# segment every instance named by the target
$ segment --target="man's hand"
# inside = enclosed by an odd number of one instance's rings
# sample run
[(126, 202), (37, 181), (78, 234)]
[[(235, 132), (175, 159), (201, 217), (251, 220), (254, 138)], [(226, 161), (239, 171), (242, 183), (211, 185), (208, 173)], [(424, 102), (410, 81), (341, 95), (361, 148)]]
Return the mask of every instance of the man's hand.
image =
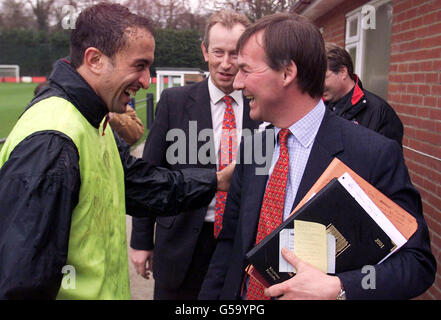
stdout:
[(137, 273), (143, 277), (147, 279), (149, 279), (150, 274), (153, 270), (153, 254), (154, 256), (153, 250), (138, 250), (130, 248), (130, 258), (134, 266)]
[(236, 161), (233, 161), (226, 167), (222, 170), (217, 172), (217, 190), (219, 191), (223, 191), (227, 192), (229, 188), (231, 180), (232, 175), (235, 167)]
[(329, 276), (316, 268), (298, 258), (294, 253), (284, 247), (282, 250), (282, 255), (296, 270), (296, 275), (290, 279), (270, 287), (265, 290), (265, 295), (273, 297), (278, 297), (282, 300), (336, 300), (341, 288), (341, 283), (339, 278), (335, 276)]

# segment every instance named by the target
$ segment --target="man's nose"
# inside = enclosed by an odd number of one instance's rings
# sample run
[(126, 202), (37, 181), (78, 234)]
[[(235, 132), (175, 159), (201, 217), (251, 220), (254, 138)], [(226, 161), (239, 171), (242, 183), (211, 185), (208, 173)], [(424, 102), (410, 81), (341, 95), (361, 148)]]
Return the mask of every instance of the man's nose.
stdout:
[(143, 71), (141, 77), (140, 75), (139, 81), (143, 89), (147, 89), (150, 85), (150, 73), (149, 69), (147, 69)]
[(233, 88), (236, 90), (243, 90), (244, 88), (244, 78), (243, 73), (239, 70), (235, 77), (233, 84)]
[(222, 59), (221, 66), (222, 68), (226, 69), (230, 68), (232, 64), (231, 59), (229, 54), (225, 54)]

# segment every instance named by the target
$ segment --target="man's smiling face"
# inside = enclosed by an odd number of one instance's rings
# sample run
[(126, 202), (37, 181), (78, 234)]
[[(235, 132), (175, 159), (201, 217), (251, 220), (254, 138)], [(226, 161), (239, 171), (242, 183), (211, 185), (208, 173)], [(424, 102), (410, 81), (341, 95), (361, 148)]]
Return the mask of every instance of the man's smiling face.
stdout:
[(209, 31), (209, 44), (207, 49), (203, 44), (202, 46), (202, 50), (205, 60), (208, 64), (211, 79), (215, 86), (227, 94), (231, 93), (233, 90), (233, 84), (234, 78), (238, 71), (236, 45), (238, 39), (245, 29), (243, 25), (239, 23), (230, 28), (228, 28), (217, 22)]
[(105, 57), (104, 60), (105, 65), (103, 69), (100, 90), (99, 94), (107, 106), (110, 112), (122, 113), (125, 112), (127, 103), (129, 103), (131, 96), (135, 96), (137, 91), (141, 88), (148, 89), (150, 82), (150, 67), (153, 62), (154, 57), (155, 41), (151, 33), (144, 29), (140, 28), (135, 28), (126, 30), (126, 45), (112, 57)]
[(282, 81), (282, 71), (278, 71), (271, 69), (267, 62), (267, 58), (263, 46), (263, 31), (255, 34), (249, 39), (240, 51), (238, 59), (239, 70), (234, 82), (234, 89), (239, 90), (243, 90), (244, 95), (250, 100), (250, 117), (254, 120), (272, 122), (278, 115), (279, 98), (283, 96), (282, 90), (283, 86)]

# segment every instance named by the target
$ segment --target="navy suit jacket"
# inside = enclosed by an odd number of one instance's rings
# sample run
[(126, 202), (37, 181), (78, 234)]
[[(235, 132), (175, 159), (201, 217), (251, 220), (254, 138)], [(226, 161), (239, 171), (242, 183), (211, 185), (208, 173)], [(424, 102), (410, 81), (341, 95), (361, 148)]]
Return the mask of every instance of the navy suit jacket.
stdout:
[[(347, 299), (407, 299), (423, 293), (433, 282), (436, 271), (436, 262), (431, 252), (428, 230), (422, 214), (421, 198), (412, 184), (405, 164), (400, 146), (394, 141), (384, 137), (375, 132), (352, 123), (326, 111), (310, 154), (294, 204), (293, 209), (304, 196), (327, 167), (334, 157), (338, 158), (395, 202), (415, 216), (419, 225), (415, 234), (400, 250), (380, 265), (375, 266), (375, 290), (366, 290), (361, 286), (364, 275), (359, 269), (338, 274), (346, 291)], [(241, 295), (240, 289), (244, 278), (244, 270), (247, 265), (245, 254), (254, 246), (261, 205), (266, 186), (268, 175), (256, 175), (256, 170), (259, 166), (254, 162), (250, 164), (244, 163), (244, 144), (242, 144), (239, 162), (236, 166), (229, 192), (223, 223), (223, 228), (218, 239), (218, 243), (200, 293), (199, 299), (238, 299)], [(249, 137), (253, 140), (265, 139), (266, 133)]]
[[(196, 153), (200, 151), (204, 153), (207, 149), (207, 140), (203, 139), (194, 144), (201, 131), (205, 129), (212, 129), (212, 122), (208, 84), (209, 79), (189, 85), (164, 90), (157, 106), (157, 116), (147, 139), (143, 155), (143, 159), (152, 164), (172, 169), (197, 168), (211, 168), (216, 169), (215, 155), (208, 150), (207, 155), (213, 159), (209, 164), (200, 163)], [(183, 281), (191, 261), (196, 244), (203, 225), (207, 207), (184, 212), (176, 216), (170, 217), (144, 218), (133, 218), (133, 224), (131, 240), (131, 247), (140, 250), (151, 250), (154, 246), (155, 253), (153, 267), (155, 280), (172, 289), (179, 288)], [(181, 129), (185, 134), (185, 150), (186, 158), (184, 162), (171, 165), (167, 162), (166, 156), (167, 150), (175, 141), (166, 141), (167, 132), (172, 129)], [(248, 101), (244, 99), (243, 119), (242, 128), (257, 129), (258, 123), (250, 119)], [(211, 147), (214, 152), (214, 142), (210, 139)], [(156, 221), (156, 232), (154, 240), (154, 225)], [(196, 121), (191, 126), (189, 121)], [(197, 124), (197, 131), (193, 130)], [(196, 190), (189, 190), (189, 192), (196, 192)]]

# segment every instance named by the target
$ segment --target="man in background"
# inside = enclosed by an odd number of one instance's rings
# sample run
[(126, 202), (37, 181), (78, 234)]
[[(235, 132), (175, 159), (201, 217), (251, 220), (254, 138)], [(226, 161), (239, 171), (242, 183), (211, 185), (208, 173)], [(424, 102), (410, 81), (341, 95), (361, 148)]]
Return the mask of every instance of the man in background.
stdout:
[[(210, 72), (209, 78), (195, 84), (164, 90), (157, 106), (157, 117), (149, 134), (144, 150), (143, 159), (150, 163), (172, 169), (193, 168), (220, 168), (233, 160), (243, 129), (257, 129), (257, 123), (249, 118), (249, 106), (241, 91), (233, 90), (233, 81), (238, 69), (236, 45), (238, 39), (249, 23), (245, 16), (229, 10), (222, 10), (212, 15), (208, 20), (203, 43), (201, 45), (202, 52)], [(211, 257), (216, 245), (216, 237), (222, 226), (222, 216), (227, 193), (218, 193), (209, 205), (197, 210), (184, 211), (180, 217), (134, 218), (132, 231), (130, 256), (139, 275), (146, 276), (148, 271), (153, 269), (155, 281), (154, 299), (196, 299)], [(186, 133), (184, 162), (171, 163), (167, 156), (167, 150), (174, 141), (167, 141), (167, 133), (177, 129)], [(211, 136), (209, 158), (214, 160), (207, 163), (198, 158), (196, 163), (190, 163), (190, 152), (199, 154), (204, 145), (204, 141), (191, 141), (191, 126), (197, 126), (197, 137), (203, 131), (209, 130)], [(190, 150), (191, 143), (197, 143), (197, 148)], [(226, 157), (222, 157), (222, 151), (226, 151)], [(154, 237), (155, 221), (156, 228)]]
[(355, 123), (373, 130), (387, 137), (396, 141), (402, 147), (403, 131), (403, 126), (401, 121), (392, 107), (380, 97), (363, 88), (361, 81), (354, 72), (353, 63), (350, 55), (345, 49), (333, 44), (326, 44), (328, 67), (325, 80), (325, 89), (323, 97), (328, 108), (340, 116)]

